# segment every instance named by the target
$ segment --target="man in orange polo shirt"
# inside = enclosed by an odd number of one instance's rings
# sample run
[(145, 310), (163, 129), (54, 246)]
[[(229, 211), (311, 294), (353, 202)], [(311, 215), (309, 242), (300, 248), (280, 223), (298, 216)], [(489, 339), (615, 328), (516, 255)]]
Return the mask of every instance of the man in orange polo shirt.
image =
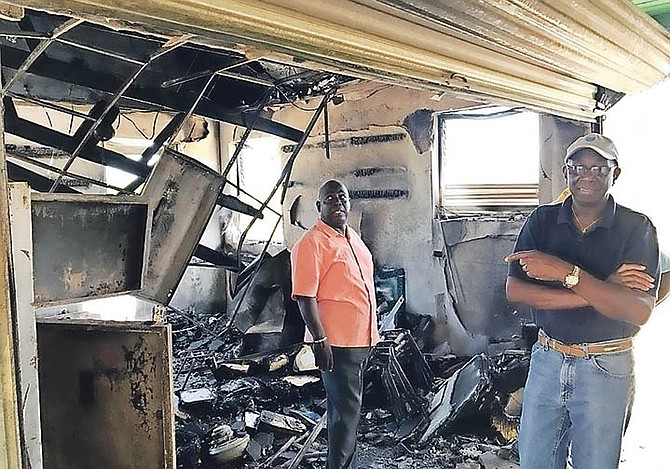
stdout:
[(371, 254), (357, 233), (346, 224), (351, 202), (347, 188), (339, 181), (329, 180), (320, 187), (316, 207), (321, 217), (295, 244), (291, 253), (293, 292), (307, 327), (306, 341), (311, 342), (317, 365), (322, 373), (322, 379), (327, 397), (328, 431), (328, 469), (352, 469), (357, 468), (356, 435), (360, 416), (363, 388), (363, 367), (370, 350), (378, 341), (375, 292), (373, 277), (373, 263)]

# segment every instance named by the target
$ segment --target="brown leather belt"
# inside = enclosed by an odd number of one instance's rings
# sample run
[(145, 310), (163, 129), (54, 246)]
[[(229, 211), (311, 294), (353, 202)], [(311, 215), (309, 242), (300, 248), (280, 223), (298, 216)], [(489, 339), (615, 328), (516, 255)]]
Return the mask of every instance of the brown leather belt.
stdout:
[(626, 351), (632, 349), (633, 343), (631, 338), (621, 339), (603, 342), (594, 343), (572, 344), (565, 344), (549, 337), (541, 331), (538, 335), (538, 342), (542, 345), (567, 355), (583, 358), (595, 355), (599, 355)]

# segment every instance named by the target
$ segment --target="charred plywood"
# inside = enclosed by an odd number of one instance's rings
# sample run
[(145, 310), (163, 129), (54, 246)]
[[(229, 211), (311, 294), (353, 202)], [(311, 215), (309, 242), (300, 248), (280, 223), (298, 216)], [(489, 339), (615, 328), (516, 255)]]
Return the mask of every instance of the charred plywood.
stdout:
[(171, 361), (171, 329), (165, 325), (147, 325), (139, 326), (135, 323), (83, 323), (42, 320), (38, 322), (39, 371), (41, 379), (40, 397), (42, 410), (43, 442), (45, 466), (51, 469), (89, 469), (95, 467), (132, 469), (159, 468), (174, 469), (174, 428), (172, 402)]
[(274, 348), (298, 343), (302, 341), (304, 334), (304, 325), (297, 304), (291, 297), (291, 276), (290, 253), (285, 249), (273, 256), (267, 255), (257, 260), (245, 269), (238, 277), (236, 293), (228, 307), (228, 314), (237, 329), (245, 333), (244, 346), (246, 352), (267, 352)]
[(459, 218), (440, 222), (445, 244), (445, 272), (449, 293), (459, 318), (467, 330), (474, 334), (487, 336), (491, 342), (508, 341), (521, 336), (521, 324), (528, 320), (527, 310), (518, 310), (506, 301), (505, 292), (505, 282), (507, 274), (507, 264), (503, 261), (504, 257), (513, 251), (514, 245), (523, 220), (517, 220), (485, 218)]
[(162, 303), (168, 303), (174, 292), (201, 237), (211, 216), (218, 198), (226, 180), (217, 173), (191, 158), (171, 150), (166, 149), (147, 182), (143, 194), (148, 200), (153, 211), (150, 247), (146, 279), (140, 295)]
[(148, 207), (142, 198), (134, 196), (111, 196), (56, 194), (36, 194), (31, 194), (32, 204), (32, 230), (34, 250), (34, 275), (35, 305), (39, 307), (84, 299), (90, 299), (135, 291), (141, 288), (148, 242)]

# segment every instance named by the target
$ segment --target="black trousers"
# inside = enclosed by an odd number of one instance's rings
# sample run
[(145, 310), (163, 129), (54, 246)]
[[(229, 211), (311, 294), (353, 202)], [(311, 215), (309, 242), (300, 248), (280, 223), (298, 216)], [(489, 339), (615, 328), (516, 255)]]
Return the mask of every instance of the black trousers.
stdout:
[(327, 396), (327, 418), (328, 448), (327, 469), (356, 469), (358, 464), (357, 455), (357, 431), (360, 418), (363, 390), (363, 368), (370, 351), (370, 347), (332, 347), (333, 355), (333, 370), (329, 372), (322, 372), (322, 380)]

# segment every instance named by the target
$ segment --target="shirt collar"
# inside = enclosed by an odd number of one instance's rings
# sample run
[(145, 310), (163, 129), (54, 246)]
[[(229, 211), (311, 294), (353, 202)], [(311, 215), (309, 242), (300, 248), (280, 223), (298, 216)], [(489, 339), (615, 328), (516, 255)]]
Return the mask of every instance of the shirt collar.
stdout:
[[(601, 218), (595, 227), (603, 227), (610, 228), (613, 222), (616, 212), (616, 204), (611, 194), (609, 194), (606, 205), (603, 210)], [(573, 197), (571, 195), (563, 201), (559, 210), (558, 219), (558, 223), (572, 223), (572, 211)]]
[(349, 240), (349, 227), (345, 225), (345, 230), (346, 236), (343, 235), (336, 230), (332, 227), (327, 224), (319, 217), (316, 222), (315, 225), (318, 229), (330, 237), (345, 237)]

